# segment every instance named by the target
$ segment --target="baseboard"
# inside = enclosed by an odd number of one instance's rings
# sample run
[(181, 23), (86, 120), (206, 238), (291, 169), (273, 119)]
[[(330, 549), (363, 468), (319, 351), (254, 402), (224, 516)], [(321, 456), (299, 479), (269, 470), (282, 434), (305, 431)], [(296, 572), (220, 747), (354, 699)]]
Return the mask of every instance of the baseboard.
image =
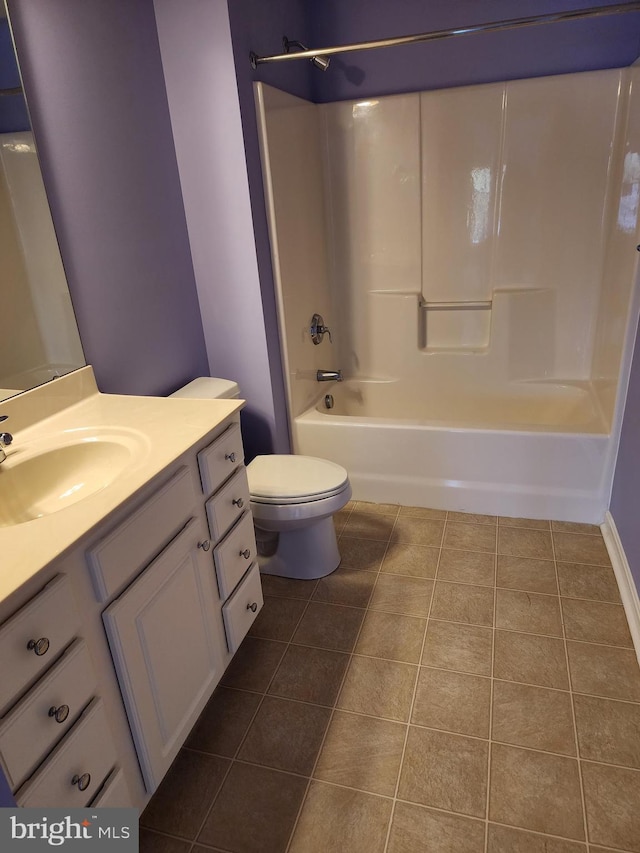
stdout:
[(637, 657), (640, 664), (640, 598), (612, 514), (607, 510), (601, 529), (607, 550), (610, 557), (628, 622)]

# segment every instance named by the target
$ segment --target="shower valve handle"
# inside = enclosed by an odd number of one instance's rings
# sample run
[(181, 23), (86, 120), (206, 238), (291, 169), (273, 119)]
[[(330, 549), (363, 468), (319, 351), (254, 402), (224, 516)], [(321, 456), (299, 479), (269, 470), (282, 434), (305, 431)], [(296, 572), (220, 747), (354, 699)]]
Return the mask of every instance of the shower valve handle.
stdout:
[(332, 343), (332, 339), (330, 330), (324, 323), (322, 315), (315, 313), (312, 318), (310, 328), (310, 333), (313, 344), (318, 346), (322, 341), (325, 334), (327, 334), (331, 343)]

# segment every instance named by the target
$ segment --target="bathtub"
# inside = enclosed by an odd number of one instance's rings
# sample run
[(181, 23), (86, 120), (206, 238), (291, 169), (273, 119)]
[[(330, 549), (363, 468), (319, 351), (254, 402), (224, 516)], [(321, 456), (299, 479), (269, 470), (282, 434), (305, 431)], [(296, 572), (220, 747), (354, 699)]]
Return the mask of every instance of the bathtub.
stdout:
[[(542, 518), (600, 523), (608, 506), (608, 485), (614, 463), (608, 426), (588, 383), (516, 382), (491, 390), (440, 388), (417, 392), (415, 387), (401, 381), (349, 380), (328, 385), (317, 403), (292, 421), (294, 449), (297, 453), (327, 458), (343, 465), (349, 472), (355, 499), (517, 517)], [(333, 408), (325, 407), (325, 394), (333, 397)]]

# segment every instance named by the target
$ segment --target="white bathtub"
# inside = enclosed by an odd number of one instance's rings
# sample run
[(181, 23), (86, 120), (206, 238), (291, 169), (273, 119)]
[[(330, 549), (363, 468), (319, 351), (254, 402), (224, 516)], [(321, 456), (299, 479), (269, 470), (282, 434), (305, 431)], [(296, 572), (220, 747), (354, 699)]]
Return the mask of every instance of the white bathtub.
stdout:
[[(519, 382), (499, 390), (481, 392), (445, 388), (421, 392), (400, 381), (378, 382), (351, 380), (326, 386), (318, 404), (293, 420), (294, 452), (328, 458), (348, 469), (355, 499), (512, 516), (601, 523), (608, 504), (608, 486), (612, 462), (608, 428), (588, 383)], [(334, 399), (333, 409), (325, 408), (324, 397), (328, 392)]]

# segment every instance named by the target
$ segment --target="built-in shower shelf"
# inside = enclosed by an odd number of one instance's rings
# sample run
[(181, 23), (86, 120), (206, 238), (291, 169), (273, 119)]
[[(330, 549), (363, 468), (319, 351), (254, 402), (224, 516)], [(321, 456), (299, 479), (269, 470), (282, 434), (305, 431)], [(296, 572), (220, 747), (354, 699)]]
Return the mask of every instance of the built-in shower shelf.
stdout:
[(485, 351), (489, 344), (490, 335), (492, 300), (433, 301), (420, 299), (418, 304), (420, 311), (419, 326), (420, 348), (430, 352), (438, 351), (471, 353)]

